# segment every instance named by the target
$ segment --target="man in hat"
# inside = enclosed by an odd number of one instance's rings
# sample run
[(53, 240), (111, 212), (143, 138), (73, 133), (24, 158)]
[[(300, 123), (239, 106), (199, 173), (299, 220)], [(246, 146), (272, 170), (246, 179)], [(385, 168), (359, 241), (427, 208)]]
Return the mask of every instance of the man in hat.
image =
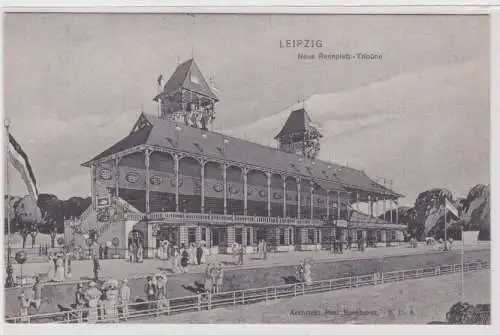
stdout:
[(127, 282), (128, 284), (128, 280), (126, 278), (122, 280), (122, 284), (120, 288), (119, 295), (119, 301), (121, 306), (122, 316), (124, 320), (127, 320), (129, 312), (128, 309), (128, 305), (130, 302), (131, 295), (130, 291), (130, 287), (128, 287)]
[(157, 290), (155, 283), (153, 281), (153, 277), (148, 275), (146, 283), (144, 287), (144, 290), (147, 297), (148, 303), (148, 310), (150, 311), (154, 310), (155, 306), (155, 302), (154, 304), (156, 298)]
[(167, 300), (167, 280), (166, 276), (160, 275), (156, 277), (157, 289), (156, 295), (157, 309), (156, 315), (159, 316), (160, 312), (163, 308), (168, 307)]
[(89, 307), (87, 319), (89, 324), (90, 323), (97, 323), (98, 319), (98, 312), (99, 300), (102, 296), (102, 292), (96, 287), (96, 282), (93, 281), (89, 283), (89, 288), (86, 292), (85, 294), (85, 298), (88, 302), (88, 307)]
[(75, 298), (75, 302), (78, 320), (79, 324), (83, 322), (83, 311), (85, 307), (86, 302), (85, 297), (85, 293), (84, 295), (82, 284), (78, 282), (76, 289)]

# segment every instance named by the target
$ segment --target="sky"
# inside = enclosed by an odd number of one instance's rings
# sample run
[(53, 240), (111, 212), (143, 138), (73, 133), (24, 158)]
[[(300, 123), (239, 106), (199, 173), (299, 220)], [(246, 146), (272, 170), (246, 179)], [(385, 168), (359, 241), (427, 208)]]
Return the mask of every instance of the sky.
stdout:
[[(320, 158), (362, 169), (370, 176), (390, 178), (396, 191), (406, 196), (401, 202), (411, 204), (419, 192), (436, 187), (447, 187), (457, 196), (464, 196), (473, 185), (480, 183), (488, 184), (490, 172), (489, 21), (488, 16), (432, 15), (198, 15), (194, 17), (183, 14), (6, 14), (4, 32), (4, 112), (11, 121), (11, 132), (30, 157), (40, 192), (54, 194), (63, 199), (73, 196), (87, 196), (90, 192), (90, 173), (80, 165), (125, 136), (131, 129), (140, 112), (154, 113), (153, 98), (156, 92), (156, 80), (161, 73), (168, 79), (179, 62), (194, 57), (203, 74), (216, 83), (219, 99), (215, 130), (274, 146), (272, 139), (296, 102), (303, 99), (307, 110), (324, 135)], [(297, 52), (312, 53), (370, 53), (382, 55), (378, 60), (298, 60)], [(319, 49), (280, 48), (280, 41), (288, 39), (322, 40), (324, 48)], [(26, 194), (24, 185), (13, 169), (9, 169), (9, 193), (19, 195)]]

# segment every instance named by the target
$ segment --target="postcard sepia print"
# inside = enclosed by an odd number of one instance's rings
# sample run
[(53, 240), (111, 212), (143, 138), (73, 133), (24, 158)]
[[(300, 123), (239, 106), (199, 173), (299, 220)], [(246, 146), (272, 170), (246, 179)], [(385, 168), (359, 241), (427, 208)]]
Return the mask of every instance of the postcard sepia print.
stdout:
[(387, 324), (490, 324), (490, 19), (488, 15), (329, 15), (157, 13), (9, 13), (4, 17), (4, 161), (5, 165), (4, 322), (19, 324), (188, 323)]

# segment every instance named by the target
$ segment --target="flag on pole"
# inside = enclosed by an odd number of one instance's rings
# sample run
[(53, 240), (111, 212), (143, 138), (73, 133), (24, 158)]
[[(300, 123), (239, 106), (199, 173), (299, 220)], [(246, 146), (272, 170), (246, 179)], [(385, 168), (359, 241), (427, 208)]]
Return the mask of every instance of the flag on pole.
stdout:
[(446, 198), (445, 199), (445, 209), (450, 212), (457, 218), (459, 217), (459, 213), (457, 208)]
[(8, 159), (20, 174), (22, 178), (25, 183), (29, 193), (35, 200), (38, 199), (38, 191), (34, 174), (27, 155), (21, 147), (10, 133), (8, 133), (9, 139), (7, 154), (8, 154)]

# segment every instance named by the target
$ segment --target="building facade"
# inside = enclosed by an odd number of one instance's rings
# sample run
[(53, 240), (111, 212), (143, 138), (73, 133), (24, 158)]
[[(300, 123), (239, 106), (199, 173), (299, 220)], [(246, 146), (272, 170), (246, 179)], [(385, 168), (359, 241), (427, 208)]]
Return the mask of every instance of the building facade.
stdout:
[[(317, 159), (321, 135), (303, 107), (292, 111), (289, 118), (275, 138), (280, 146), (276, 149), (208, 130), (215, 117), (215, 106), (218, 100), (193, 59), (179, 65), (165, 85), (159, 77), (156, 116), (141, 114), (129, 134), (112, 146), (82, 165), (90, 169), (93, 203), (89, 212), (95, 213), (93, 226), (103, 238), (112, 239), (111, 232), (119, 237), (122, 249), (127, 250), (131, 234), (141, 236), (148, 257), (154, 257), (156, 249), (164, 239), (179, 245), (204, 241), (213, 252), (227, 252), (234, 242), (247, 247), (247, 252), (252, 252), (260, 240), (266, 240), (269, 246), (279, 251), (310, 250), (330, 247), (332, 241), (371, 241), (376, 245), (385, 245), (402, 240), (406, 226), (399, 224), (396, 208), (401, 195), (373, 181), (362, 171)], [(360, 203), (368, 203), (369, 215), (363, 214), (360, 209)]]

